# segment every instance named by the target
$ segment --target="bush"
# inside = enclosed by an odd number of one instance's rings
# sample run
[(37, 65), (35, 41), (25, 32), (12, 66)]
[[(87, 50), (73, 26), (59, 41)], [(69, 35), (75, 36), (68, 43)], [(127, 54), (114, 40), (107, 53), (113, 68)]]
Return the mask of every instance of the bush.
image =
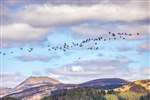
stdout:
[(116, 95), (112, 94), (106, 94), (105, 96), (106, 100), (118, 100), (118, 97)]
[(133, 92), (126, 92), (118, 94), (119, 100), (139, 100), (139, 98), (140, 98), (142, 94), (137, 93)]
[(118, 96), (118, 100), (126, 100), (126, 98), (124, 97)]
[(115, 94), (115, 91), (113, 90), (108, 90), (107, 94)]

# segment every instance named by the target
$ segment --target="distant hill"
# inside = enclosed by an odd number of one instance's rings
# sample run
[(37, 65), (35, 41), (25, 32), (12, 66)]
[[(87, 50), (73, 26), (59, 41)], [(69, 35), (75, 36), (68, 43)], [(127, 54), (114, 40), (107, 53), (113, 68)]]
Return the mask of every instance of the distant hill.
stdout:
[(53, 79), (49, 77), (30, 77), (28, 78), (20, 84), (14, 88), (16, 90), (21, 89), (25, 89), (38, 86), (43, 85), (54, 85), (61, 84), (61, 82), (57, 80)]
[(138, 80), (123, 86), (119, 88), (116, 88), (115, 91), (122, 92), (130, 91), (140, 93), (150, 92), (150, 80), (146, 79), (148, 80)]
[(107, 90), (108, 89), (114, 89), (120, 87), (129, 83), (131, 82), (118, 78), (102, 78), (104, 79), (99, 79), (93, 80), (80, 84), (81, 87), (90, 87), (103, 89)]

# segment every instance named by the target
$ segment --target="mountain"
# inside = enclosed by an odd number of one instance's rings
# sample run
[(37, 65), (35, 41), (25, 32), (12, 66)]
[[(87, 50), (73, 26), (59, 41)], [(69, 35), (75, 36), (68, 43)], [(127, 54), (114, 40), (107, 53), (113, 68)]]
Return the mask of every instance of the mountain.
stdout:
[(80, 87), (91, 87), (95, 88), (106, 89), (107, 90), (108, 89), (112, 89), (120, 87), (129, 83), (131, 82), (118, 78), (104, 78), (102, 79), (98, 79), (90, 81), (80, 84)]
[(38, 86), (45, 85), (54, 85), (61, 84), (61, 82), (57, 80), (47, 77), (30, 77), (24, 81), (16, 87), (15, 86), (15, 90), (21, 89), (25, 89)]
[(130, 83), (121, 87), (114, 89), (115, 91), (120, 92), (125, 92), (130, 91), (138, 93), (143, 93), (150, 92), (150, 80), (148, 79), (146, 80), (138, 80)]
[(8, 93), (11, 89), (11, 88), (0, 87), (0, 97), (1, 97)]
[(64, 84), (57, 80), (47, 77), (30, 77), (28, 78), (20, 84), (7, 93), (6, 93), (4, 97), (10, 97), (19, 98), (25, 100), (39, 100), (44, 97), (47, 96), (51, 95), (51, 92), (57, 90), (67, 89), (71, 89), (77, 87), (77, 85), (71, 84)]
[(47, 77), (30, 77), (28, 78), (20, 84), (7, 93), (8, 94), (4, 96), (6, 96), (19, 98), (27, 100), (38, 100), (43, 97), (49, 95), (50, 95), (52, 90), (56, 90), (58, 88), (55, 86), (63, 84), (57, 80)]

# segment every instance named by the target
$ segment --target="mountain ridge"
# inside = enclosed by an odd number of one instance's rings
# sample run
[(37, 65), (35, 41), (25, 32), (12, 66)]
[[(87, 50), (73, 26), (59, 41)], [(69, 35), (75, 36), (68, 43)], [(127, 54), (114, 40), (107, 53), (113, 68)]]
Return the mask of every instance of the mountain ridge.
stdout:
[(117, 87), (119, 87), (126, 84), (131, 83), (129, 81), (119, 78), (100, 78), (102, 79), (97, 79), (85, 82), (79, 85), (82, 87), (93, 87), (98, 88), (99, 87), (103, 89), (113, 89)]
[[(60, 91), (59, 90), (67, 89), (67, 90), (71, 89), (80, 88), (96, 88), (104, 90), (112, 90), (112, 89), (118, 92), (122, 92), (121, 89), (122, 87), (131, 85), (137, 83), (135, 84), (142, 85), (145, 83), (144, 87), (145, 85), (146, 87), (148, 83), (149, 84), (150, 81), (136, 81), (132, 82), (119, 78), (104, 78), (92, 80), (79, 84), (65, 84), (59, 81), (49, 77), (35, 77), (31, 76), (22, 82), (10, 91), (4, 95), (2, 96), (5, 97), (7, 96), (21, 98), (25, 100), (39, 100), (44, 97), (47, 96), (51, 95), (51, 92), (56, 90)], [(133, 90), (135, 90), (139, 86), (131, 88)], [(130, 90), (129, 88), (128, 91)]]

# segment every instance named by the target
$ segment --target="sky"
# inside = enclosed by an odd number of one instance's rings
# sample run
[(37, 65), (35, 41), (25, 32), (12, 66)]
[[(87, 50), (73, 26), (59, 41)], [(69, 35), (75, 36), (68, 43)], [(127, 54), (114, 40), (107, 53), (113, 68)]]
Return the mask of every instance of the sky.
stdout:
[[(150, 13), (148, 13), (149, 8), (148, 6), (150, 3), (148, 0), (74, 0), (76, 1), (70, 0), (0, 0), (0, 28), (1, 35), (0, 42), (0, 65), (1, 71), (0, 76), (1, 78), (0, 83), (0, 87), (14, 87), (24, 80), (30, 76), (48, 76), (55, 79), (59, 80), (64, 83), (71, 83), (76, 84), (95, 79), (102, 78), (120, 78), (132, 81), (142, 79), (150, 79), (149, 73), (150, 73), (149, 57), (150, 49), (149, 39), (150, 37), (149, 32), (150, 18), (149, 20)], [(55, 50), (48, 51), (47, 48), (48, 45), (53, 46), (60, 46), (65, 43), (70, 44), (73, 42), (77, 42), (78, 43), (88, 38), (95, 38), (99, 36), (103, 36), (109, 39), (108, 32), (121, 33), (123, 32), (130, 33), (134, 36), (128, 37), (124, 40), (120, 39), (107, 41), (105, 42), (103, 41), (99, 42), (98, 46), (101, 47), (97, 50), (88, 50), (85, 48), (74, 48), (70, 49), (65, 52), (59, 50), (55, 51)], [(32, 52), (28, 52), (30, 48), (34, 48)], [(90, 43), (89, 46), (93, 46), (93, 43)], [(135, 35), (140, 32), (140, 35)]]

